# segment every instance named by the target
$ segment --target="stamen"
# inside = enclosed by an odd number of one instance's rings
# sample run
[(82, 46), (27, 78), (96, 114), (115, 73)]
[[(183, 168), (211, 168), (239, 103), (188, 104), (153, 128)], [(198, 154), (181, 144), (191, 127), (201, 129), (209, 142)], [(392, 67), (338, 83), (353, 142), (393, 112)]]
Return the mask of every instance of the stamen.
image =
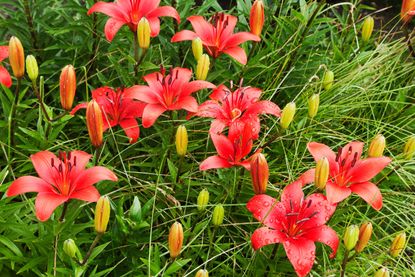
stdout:
[(340, 147), (338, 150), (338, 151), (335, 161), (338, 162), (339, 162), (342, 152), (342, 148)]
[(358, 156), (357, 158), (358, 154), (359, 153), (355, 152), (354, 157), (351, 164), (351, 167), (355, 167), (353, 166), (356, 164), (357, 160)]
[(244, 79), (242, 78), (241, 78), (239, 83), (239, 87), (241, 87), (242, 89)]
[(309, 200), (308, 205), (307, 203), (307, 208), (309, 208), (311, 206), (312, 202), (312, 200)]
[(346, 159), (344, 159), (341, 163), (341, 167), (344, 167), (345, 163), (346, 163)]
[(76, 165), (77, 157), (75, 155), (74, 158), (74, 168)]
[(349, 146), (348, 153), (349, 154), (353, 153), (352, 152), (352, 146)]
[(300, 214), (297, 212), (290, 212), (292, 213), (287, 213), (286, 216), (297, 216)]
[(58, 168), (59, 173), (60, 172), (63, 172), (63, 168), (61, 163)]
[(293, 209), (293, 204), (291, 198), (289, 202), (290, 204), (291, 212)]
[(309, 217), (310, 219), (319, 213), (320, 212), (316, 211), (312, 213)]
[(69, 152), (67, 156), (69, 161), (71, 158), (71, 152)]

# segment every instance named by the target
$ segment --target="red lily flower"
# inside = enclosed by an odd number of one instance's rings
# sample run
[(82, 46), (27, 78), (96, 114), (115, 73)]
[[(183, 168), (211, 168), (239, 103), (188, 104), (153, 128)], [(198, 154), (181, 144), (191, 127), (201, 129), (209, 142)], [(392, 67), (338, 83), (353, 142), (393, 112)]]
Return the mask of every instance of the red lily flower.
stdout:
[(59, 158), (49, 151), (42, 151), (30, 156), (34, 167), (40, 177), (28, 176), (23, 176), (14, 181), (7, 190), (6, 195), (9, 197), (30, 192), (38, 192), (35, 204), (36, 214), (37, 218), (42, 221), (46, 221), (57, 207), (63, 203), (73, 199), (78, 199), (90, 202), (96, 202), (100, 196), (98, 190), (92, 185), (100, 181), (105, 180), (117, 181), (116, 175), (110, 170), (104, 167), (98, 166), (86, 169), (85, 168), (92, 155), (76, 150), (68, 153), (61, 152)]
[(254, 127), (253, 134), (253, 138), (257, 139), (260, 129), (260, 122), (258, 114), (271, 114), (280, 117), (281, 111), (277, 105), (268, 100), (259, 101), (259, 98), (262, 92), (260, 89), (248, 87), (242, 87), (233, 92), (231, 92), (226, 86), (221, 85), (209, 96), (213, 100), (209, 100), (201, 104), (196, 115), (203, 117), (210, 117), (215, 119), (212, 123), (210, 130), (210, 133), (221, 133), (227, 125), (229, 128), (229, 133), (240, 132), (244, 127), (245, 123), (249, 121), (249, 124)]
[[(13, 84), (12, 83), (11, 77), (7, 69), (0, 65), (0, 83), (1, 83), (7, 87), (9, 87)], [(8, 46), (0, 46), (0, 62), (1, 62), (6, 58), (9, 56)]]
[(283, 191), (281, 197), (281, 202), (277, 202), (276, 199), (264, 194), (254, 196), (247, 204), (247, 209), (252, 213), (255, 218), (266, 226), (255, 230), (251, 237), (252, 246), (256, 250), (267, 245), (277, 243), (282, 243), (286, 252), (288, 258), (295, 270), (298, 276), (306, 276), (310, 271), (313, 265), (315, 258), (315, 246), (314, 242), (320, 242), (329, 246), (332, 250), (330, 257), (333, 258), (336, 254), (339, 242), (338, 236), (335, 231), (325, 224), (335, 211), (336, 206), (328, 202), (323, 194), (313, 194), (304, 199), (304, 194), (302, 190), (303, 181), (299, 180), (287, 186)]
[(210, 169), (223, 168), (229, 168), (233, 166), (242, 166), (249, 170), (250, 170), (250, 159), (242, 160), (251, 152), (253, 143), (253, 138), (252, 127), (247, 123), (244, 128), (241, 132), (231, 134), (227, 137), (223, 135), (212, 133), (211, 137), (218, 154), (214, 156), (209, 157), (202, 162), (199, 167), (201, 171)]
[(401, 18), (404, 23), (408, 23), (413, 17), (415, 14), (415, 0), (403, 0), (402, 3), (401, 14)]
[[(102, 87), (92, 91), (92, 97), (99, 105), (104, 114), (104, 131), (111, 127), (114, 127), (120, 125), (124, 130), (131, 143), (135, 143), (139, 137), (139, 127), (136, 118), (142, 116), (143, 111), (145, 104), (134, 100), (126, 96), (127, 89), (118, 88), (116, 91), (108, 87)], [(81, 103), (72, 110), (70, 114), (73, 115), (81, 108), (86, 108), (88, 103)]]
[(137, 29), (138, 24), (142, 17), (144, 17), (149, 21), (151, 32), (151, 36), (154, 37), (158, 35), (160, 30), (160, 22), (159, 17), (164, 16), (174, 17), (180, 24), (180, 16), (174, 8), (169, 6), (165, 6), (159, 7), (160, 0), (118, 0), (113, 3), (99, 2), (95, 3), (88, 11), (88, 15), (94, 12), (98, 12), (103, 13), (111, 17), (106, 23), (105, 28), (105, 34), (108, 41), (111, 41), (120, 28), (125, 24), (127, 24), (131, 31), (135, 33)]
[(193, 73), (188, 69), (176, 67), (172, 69), (166, 77), (165, 73), (165, 69), (161, 68), (161, 73), (155, 72), (144, 76), (144, 80), (147, 82), (148, 86), (137, 85), (127, 89), (125, 94), (129, 97), (134, 98), (147, 104), (144, 109), (142, 119), (143, 126), (146, 128), (151, 127), (161, 114), (168, 110), (179, 110), (183, 109), (190, 112), (196, 112), (198, 108), (198, 104), (195, 98), (191, 96), (191, 94), (202, 89), (209, 88), (215, 88), (215, 85), (205, 81), (195, 81), (189, 82)]
[(188, 40), (192, 40), (199, 37), (203, 44), (209, 55), (216, 59), (218, 57), (223, 53), (227, 54), (242, 64), (247, 64), (247, 57), (245, 51), (239, 45), (247, 41), (260, 41), (261, 38), (249, 32), (245, 32), (233, 33), (237, 22), (237, 18), (231, 15), (220, 13), (213, 16), (211, 20), (212, 24), (207, 21), (201, 16), (191, 16), (187, 19), (190, 21), (195, 32), (187, 30), (184, 30), (177, 33), (172, 37), (171, 42), (176, 42)]
[(351, 142), (344, 147), (339, 149), (337, 155), (327, 146), (320, 143), (312, 142), (307, 145), (308, 149), (314, 158), (316, 162), (324, 157), (328, 158), (330, 169), (329, 179), (326, 185), (326, 193), (328, 200), (332, 203), (337, 203), (343, 201), (353, 192), (357, 194), (362, 198), (376, 210), (382, 209), (382, 196), (378, 187), (369, 181), (381, 171), (391, 162), (390, 158), (384, 157), (361, 159), (364, 142)]

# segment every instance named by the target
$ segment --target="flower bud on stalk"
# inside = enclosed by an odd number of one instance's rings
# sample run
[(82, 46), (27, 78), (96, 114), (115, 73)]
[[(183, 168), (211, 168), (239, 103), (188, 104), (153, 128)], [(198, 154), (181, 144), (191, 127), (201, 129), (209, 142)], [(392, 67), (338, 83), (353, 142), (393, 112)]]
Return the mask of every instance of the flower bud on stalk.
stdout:
[(268, 182), (269, 174), (269, 169), (266, 158), (265, 157), (262, 153), (255, 153), (251, 159), (250, 163), (251, 167), (251, 172), (250, 170), (253, 187), (253, 189), (255, 194), (264, 194), (266, 191)]
[(322, 83), (323, 87), (326, 91), (330, 90), (333, 84), (334, 80), (334, 75), (333, 71), (329, 70), (327, 70), (324, 74)]
[(343, 239), (343, 241), (347, 250), (350, 251), (355, 247), (359, 237), (359, 229), (357, 225), (351, 225), (349, 226), (348, 226), (345, 232)]
[(250, 27), (251, 33), (256, 34), (254, 35), (260, 36), (264, 25), (264, 4), (262, 0), (256, 0), (253, 4), (250, 13)]
[(386, 141), (384, 136), (380, 134), (378, 134), (372, 141), (369, 147), (368, 152), (368, 156), (371, 157), (379, 157), (383, 156), (383, 152), (384, 152)]
[(400, 12), (401, 19), (405, 24), (409, 22), (413, 17), (415, 14), (415, 0), (403, 0), (402, 3), (401, 14)]
[(38, 65), (36, 59), (33, 55), (28, 55), (26, 58), (26, 67), (27, 73), (31, 81), (35, 82), (38, 76)]
[(196, 273), (195, 277), (209, 277), (209, 274), (207, 270), (201, 269)]
[(98, 234), (102, 234), (106, 231), (109, 220), (110, 214), (110, 205), (109, 198), (106, 196), (102, 196), (97, 202), (95, 212), (95, 218), (94, 222), (95, 226), (95, 230)]
[(224, 209), (223, 205), (219, 204), (215, 206), (212, 217), (212, 221), (213, 225), (218, 226), (222, 224), (223, 223), (224, 215)]
[(210, 64), (209, 56), (206, 54), (202, 54), (198, 61), (196, 71), (196, 79), (204, 81), (205, 80), (206, 80), (209, 70)]
[(386, 268), (384, 267), (380, 269), (374, 274), (374, 277), (389, 277), (390, 275), (389, 270)]
[(64, 241), (63, 248), (64, 252), (71, 258), (75, 258), (78, 251), (78, 249), (76, 244), (73, 239), (68, 239)]
[(209, 193), (207, 189), (203, 189), (199, 194), (197, 200), (197, 207), (199, 211), (204, 211), (209, 201)]
[(199, 60), (203, 53), (203, 45), (201, 39), (197, 37), (198, 38), (193, 39), (192, 44), (192, 51), (194, 56), (197, 62)]
[(90, 137), (91, 143), (94, 147), (99, 147), (102, 145), (103, 141), (103, 115), (98, 103), (94, 100), (92, 100), (88, 103), (86, 113), (86, 120), (88, 132)]
[(415, 136), (411, 136), (407, 141), (404, 147), (404, 152), (403, 150), (404, 156), (404, 157), (406, 160), (410, 160), (413, 156), (415, 153)]
[(372, 16), (367, 16), (364, 21), (362, 27), (362, 40), (365, 42), (369, 41), (370, 38), (372, 34), (374, 26), (374, 20)]
[(171, 226), (168, 239), (168, 246), (171, 258), (176, 258), (180, 254), (183, 242), (184, 237), (183, 234), (183, 229), (181, 224), (177, 222), (176, 222)]
[(405, 232), (401, 232), (403, 233), (398, 234), (393, 241), (390, 250), (390, 255), (395, 258), (399, 256), (400, 252), (401, 253), (405, 246), (406, 240), (406, 236)]
[(322, 157), (317, 163), (315, 173), (315, 185), (318, 189), (323, 190), (326, 186), (329, 175), (329, 163), (327, 158), (326, 157)]
[(319, 98), (319, 94), (313, 94), (308, 100), (308, 114), (310, 118), (314, 118), (317, 114), (319, 107), (319, 103), (320, 99)]
[(68, 111), (71, 110), (75, 95), (76, 89), (76, 76), (74, 67), (71, 65), (66, 65), (62, 70), (60, 77), (60, 96), (61, 104), (62, 108)]
[(367, 245), (371, 237), (373, 228), (372, 224), (370, 222), (366, 222), (360, 226), (359, 234), (359, 238), (357, 244), (355, 248), (356, 252), (358, 253), (362, 252)]
[(138, 24), (137, 29), (137, 40), (138, 38), (139, 47), (143, 49), (148, 49), (150, 45), (150, 33), (151, 31), (149, 21), (144, 17), (142, 17)]
[(294, 117), (296, 110), (296, 106), (294, 102), (289, 102), (284, 108), (281, 115), (280, 124), (283, 129), (287, 129), (292, 121)]
[(19, 79), (23, 77), (24, 76), (25, 68), (24, 50), (20, 40), (16, 37), (12, 36), (10, 39), (9, 44), (9, 60), (14, 76)]
[(187, 151), (188, 141), (188, 135), (186, 127), (184, 125), (180, 125), (177, 130), (176, 133), (176, 149), (177, 153), (179, 156), (183, 156), (186, 155)]

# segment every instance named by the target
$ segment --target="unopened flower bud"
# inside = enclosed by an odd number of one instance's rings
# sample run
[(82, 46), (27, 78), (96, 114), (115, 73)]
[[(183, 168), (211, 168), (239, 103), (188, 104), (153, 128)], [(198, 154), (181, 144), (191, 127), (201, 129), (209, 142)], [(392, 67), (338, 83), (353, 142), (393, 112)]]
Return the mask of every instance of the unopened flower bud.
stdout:
[(329, 163), (327, 158), (326, 157), (322, 157), (317, 163), (315, 171), (315, 186), (319, 189), (323, 191), (326, 186), (329, 175)]
[(209, 193), (207, 189), (203, 189), (199, 194), (197, 200), (197, 207), (199, 211), (204, 211), (209, 201)]
[(106, 231), (109, 220), (110, 214), (110, 202), (108, 197), (106, 196), (101, 196), (97, 202), (95, 212), (95, 221), (94, 219), (95, 230), (98, 234), (102, 234)]
[(308, 114), (310, 118), (314, 118), (317, 114), (319, 107), (320, 98), (319, 100), (319, 94), (313, 94), (308, 100)]
[(61, 104), (62, 108), (68, 111), (71, 110), (75, 95), (76, 89), (76, 76), (74, 67), (71, 65), (67, 65), (62, 69), (60, 77), (60, 96)]
[(367, 16), (364, 21), (362, 27), (362, 40), (365, 42), (369, 41), (370, 38), (372, 34), (374, 26), (374, 20), (372, 16)]
[(389, 277), (390, 275), (389, 270), (386, 268), (384, 267), (380, 269), (374, 274), (374, 277)]
[(369, 147), (368, 152), (368, 156), (371, 157), (379, 157), (383, 156), (383, 154), (385, 147), (386, 141), (384, 136), (380, 134), (378, 134), (372, 141)]
[(261, 33), (264, 25), (264, 4), (262, 0), (256, 0), (253, 4), (250, 13), (250, 22), (249, 20), (251, 33), (256, 34), (254, 35), (260, 36)]
[(257, 194), (264, 194), (266, 191), (268, 182), (269, 174), (269, 169), (267, 161), (265, 157), (262, 153), (255, 153), (251, 159), (250, 163), (251, 167), (251, 171), (250, 171), (253, 187), (254, 193)]
[(367, 245), (371, 237), (373, 228), (372, 224), (370, 222), (366, 222), (360, 226), (359, 233), (359, 238), (357, 244), (355, 248), (356, 252), (358, 253), (362, 252)]
[(222, 224), (223, 223), (224, 215), (224, 208), (222, 204), (219, 204), (215, 206), (212, 217), (212, 221), (213, 225), (218, 226)]
[(402, 3), (401, 14), (400, 12), (401, 19), (405, 24), (409, 22), (413, 17), (415, 14), (414, 12), (415, 8), (415, 0), (403, 0)]
[(168, 239), (168, 246), (171, 258), (176, 258), (180, 254), (182, 247), (184, 237), (183, 233), (183, 229), (181, 223), (176, 222), (171, 226)]
[(23, 77), (25, 70), (25, 61), (24, 50), (20, 40), (16, 37), (12, 36), (10, 39), (9, 44), (9, 60), (14, 76), (19, 79)]
[(177, 153), (179, 156), (183, 156), (186, 155), (187, 151), (188, 141), (188, 135), (186, 127), (184, 125), (180, 125), (177, 130), (176, 133), (176, 149)]
[(69, 239), (65, 240), (63, 245), (63, 249), (65, 253), (66, 254), (71, 258), (75, 258), (78, 251), (78, 249), (76, 244), (73, 239)]
[(30, 79), (31, 80), (35, 82), (38, 76), (38, 65), (36, 59), (33, 55), (28, 55), (26, 58), (26, 67), (27, 73)]
[(401, 253), (405, 246), (406, 240), (406, 236), (405, 232), (401, 232), (403, 233), (398, 234), (393, 241), (390, 250), (390, 255), (395, 258), (399, 256), (400, 252)]
[(141, 207), (141, 205), (138, 197), (136, 196), (134, 196), (134, 199), (129, 212), (129, 215), (132, 220), (136, 222), (140, 222), (142, 218)]
[(407, 141), (404, 147), (404, 152), (403, 150), (404, 156), (404, 157), (406, 160), (410, 160), (413, 156), (415, 153), (415, 136), (411, 136)]
[(296, 106), (294, 102), (289, 102), (284, 108), (281, 115), (280, 124), (283, 129), (287, 129), (292, 121), (294, 117), (296, 110)]
[(144, 49), (148, 49), (150, 45), (150, 35), (151, 31), (149, 21), (144, 17), (142, 17), (138, 24), (137, 29), (137, 37), (139, 45), (140, 48)]
[(207, 270), (201, 269), (196, 273), (195, 277), (209, 277), (209, 274)]
[(192, 51), (194, 56), (197, 62), (199, 60), (203, 53), (203, 45), (201, 39), (197, 37), (198, 38), (193, 39), (192, 44)]
[(210, 64), (210, 60), (208, 55), (206, 54), (202, 54), (197, 63), (196, 74), (196, 79), (201, 80), (206, 80), (209, 70)]
[(90, 137), (91, 143), (94, 147), (98, 147), (102, 145), (103, 141), (103, 117), (101, 109), (98, 104), (95, 100), (91, 100), (88, 104), (87, 106), (86, 115), (86, 120), (88, 131)]
[(334, 72), (330, 70), (327, 70), (324, 74), (322, 83), (323, 87), (326, 91), (331, 89), (332, 86), (334, 81)]
[(346, 230), (343, 239), (344, 244), (347, 250), (350, 251), (355, 247), (359, 237), (359, 229), (357, 225), (351, 225), (346, 228)]

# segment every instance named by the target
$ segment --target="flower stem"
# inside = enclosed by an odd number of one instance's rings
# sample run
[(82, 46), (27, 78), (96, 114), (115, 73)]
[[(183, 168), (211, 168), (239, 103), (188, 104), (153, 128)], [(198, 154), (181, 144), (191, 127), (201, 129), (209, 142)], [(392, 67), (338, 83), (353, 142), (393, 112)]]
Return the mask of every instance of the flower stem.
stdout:
[(38, 50), (37, 39), (36, 33), (33, 24), (33, 18), (30, 12), (29, 0), (24, 0), (24, 6), (25, 14), (29, 29), (30, 35), (31, 35), (32, 45), (35, 50)]
[(88, 251), (87, 254), (86, 254), (84, 259), (81, 263), (81, 265), (85, 265), (87, 262), (92, 253), (93, 250), (96, 246), (103, 235), (103, 233), (98, 233), (95, 238)]
[(48, 114), (47, 113), (43, 100), (40, 94), (35, 81), (33, 81), (32, 84), (32, 86), (37, 98), (38, 98), (39, 104), (44, 115), (48, 122), (51, 122), (51, 120)]
[(340, 277), (344, 277), (345, 276), (346, 268), (347, 264), (349, 260), (349, 252), (350, 251), (346, 250), (344, 256), (341, 267), (341, 272)]
[(60, 217), (58, 221), (61, 222), (65, 221), (64, 220), (64, 218), (66, 214), (69, 202), (70, 201), (68, 201), (64, 203), (63, 209)]
[[(15, 92), (15, 97), (14, 102), (12, 105), (11, 113), (9, 119), (10, 123), (9, 128), (9, 144), (11, 148), (15, 146), (15, 130), (17, 127), (17, 123), (16, 116), (17, 108), (19, 100), (20, 89), (21, 83), (21, 78), (18, 78)], [(9, 147), (9, 152), (10, 150), (10, 148)]]
[(394, 172), (398, 170), (401, 166), (399, 163), (398, 165), (393, 168), (389, 173), (388, 171), (388, 174), (383, 176), (380, 180), (376, 182), (376, 186), (377, 186), (386, 179), (390, 177)]

